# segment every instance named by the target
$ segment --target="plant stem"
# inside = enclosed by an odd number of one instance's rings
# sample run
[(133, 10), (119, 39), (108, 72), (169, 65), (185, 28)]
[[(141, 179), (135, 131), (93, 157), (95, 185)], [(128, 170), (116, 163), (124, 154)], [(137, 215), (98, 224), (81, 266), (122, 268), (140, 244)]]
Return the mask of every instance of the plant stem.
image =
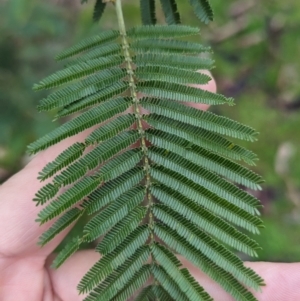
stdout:
[(153, 231), (154, 225), (154, 219), (152, 211), (153, 203), (152, 194), (151, 196), (150, 189), (151, 183), (149, 159), (147, 153), (148, 149), (146, 143), (145, 135), (144, 130), (142, 123), (142, 115), (141, 111), (135, 83), (134, 72), (132, 66), (132, 60), (131, 56), (129, 52), (129, 45), (127, 40), (126, 31), (122, 8), (121, 0), (116, 0), (115, 3), (116, 10), (119, 27), (120, 34), (122, 38), (122, 46), (124, 54), (126, 65), (127, 73), (129, 77), (129, 81), (130, 91), (133, 102), (133, 106), (135, 115), (137, 119), (137, 127), (138, 131), (141, 135), (141, 146), (144, 153), (144, 165), (146, 181), (147, 197), (148, 201), (149, 213), (149, 225), (151, 232), (150, 243), (154, 243), (154, 235)]

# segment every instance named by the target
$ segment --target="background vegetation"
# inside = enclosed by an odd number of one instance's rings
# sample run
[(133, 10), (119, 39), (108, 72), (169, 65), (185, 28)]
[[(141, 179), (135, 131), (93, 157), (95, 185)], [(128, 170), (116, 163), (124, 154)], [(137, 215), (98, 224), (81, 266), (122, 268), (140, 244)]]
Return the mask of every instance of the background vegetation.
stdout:
[[(258, 142), (249, 146), (261, 157), (255, 170), (263, 175), (266, 181), (263, 192), (258, 194), (264, 205), (262, 213), (267, 229), (257, 238), (263, 248), (259, 259), (273, 261), (300, 261), (300, 163), (300, 84), (300, 62), (299, 58), (300, 44), (300, 2), (292, 0), (279, 1), (239, 0), (218, 1), (211, 0), (215, 13), (215, 22), (207, 26), (202, 26), (202, 38), (204, 44), (210, 44), (215, 52), (216, 68), (213, 73), (218, 83), (219, 91), (236, 99), (236, 107), (220, 107), (216, 112), (252, 126), (261, 132)], [(37, 114), (35, 108), (39, 99), (43, 97), (42, 93), (34, 93), (31, 89), (32, 85), (46, 75), (60, 67), (53, 59), (54, 55), (64, 48), (81, 39), (114, 25), (113, 10), (109, 11), (99, 25), (91, 22), (92, 4), (81, 6), (75, 1), (0, 0), (0, 183), (24, 166), (28, 159), (25, 155), (26, 145), (57, 126), (56, 122), (51, 122), (52, 114)], [(130, 25), (139, 23), (138, 0), (127, 0), (126, 13)], [(185, 1), (180, 1), (183, 22), (198, 25), (198, 21), (193, 15)]]

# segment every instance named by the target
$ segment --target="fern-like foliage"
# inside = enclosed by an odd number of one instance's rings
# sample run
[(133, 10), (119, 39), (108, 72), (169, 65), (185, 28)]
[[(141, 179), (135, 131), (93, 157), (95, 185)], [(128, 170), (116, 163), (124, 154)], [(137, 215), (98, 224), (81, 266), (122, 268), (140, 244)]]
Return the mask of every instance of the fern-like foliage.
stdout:
[[(150, 0), (141, 2), (143, 20), (147, 25), (126, 30), (122, 13), (121, 0), (116, 0), (116, 9), (120, 30), (110, 30), (83, 41), (58, 55), (59, 60), (78, 56), (67, 63), (65, 68), (47, 77), (35, 86), (37, 90), (63, 86), (42, 100), (38, 107), (40, 111), (58, 109), (57, 119), (77, 112), (75, 117), (29, 146), (29, 152), (33, 154), (88, 129), (93, 129), (83, 143), (75, 142), (44, 167), (39, 176), (40, 181), (51, 180), (37, 192), (35, 200), (37, 205), (45, 205), (38, 215), (38, 221), (42, 224), (53, 219), (57, 220), (40, 238), (39, 244), (44, 245), (83, 215), (92, 215), (79, 236), (70, 241), (54, 260), (53, 266), (58, 267), (86, 242), (99, 241), (96, 250), (102, 256), (82, 279), (78, 286), (79, 293), (89, 293), (84, 301), (95, 301), (126, 300), (133, 296), (138, 300), (172, 300), (195, 301), (212, 299), (181, 264), (175, 254), (181, 254), (219, 284), (238, 301), (255, 301), (254, 297), (244, 286), (258, 289), (264, 282), (254, 271), (245, 267), (240, 259), (233, 253), (232, 249), (257, 257), (258, 244), (247, 236), (243, 230), (258, 233), (262, 225), (259, 215), (260, 202), (236, 184), (253, 189), (260, 189), (261, 177), (237, 161), (243, 161), (253, 166), (257, 155), (229, 139), (256, 140), (257, 132), (250, 127), (212, 113), (199, 111), (182, 103), (187, 101), (212, 105), (233, 105), (233, 99), (190, 86), (188, 84), (207, 84), (210, 80), (209, 76), (196, 70), (212, 68), (213, 61), (198, 55), (211, 50), (197, 43), (182, 41), (182, 37), (199, 34), (199, 29), (175, 24), (180, 22), (175, 0), (160, 0), (170, 26), (155, 25), (154, 2)], [(208, 1), (190, 1), (198, 16), (206, 22), (212, 16)], [(97, 0), (95, 18), (99, 19), (106, 5)], [(66, 185), (72, 185), (67, 190), (61, 191)]]
[[(206, 24), (213, 20), (213, 11), (209, 0), (188, 0), (191, 6), (194, 13), (200, 20)], [(155, 25), (157, 20), (156, 17), (156, 0), (140, 0), (140, 8), (142, 23), (145, 25)], [(180, 15), (177, 6), (177, 0), (160, 0), (160, 1), (167, 24), (180, 24)], [(93, 12), (93, 19), (95, 22), (99, 21), (103, 13), (106, 6), (106, 2), (114, 2), (115, 0), (111, 1), (107, 0), (96, 0), (95, 5)], [(81, 4), (89, 1), (87, 0), (81, 0)]]
[(101, 0), (96, 0), (95, 6), (94, 8), (93, 19), (95, 22), (99, 21), (104, 11), (106, 6), (106, 2), (104, 2)]

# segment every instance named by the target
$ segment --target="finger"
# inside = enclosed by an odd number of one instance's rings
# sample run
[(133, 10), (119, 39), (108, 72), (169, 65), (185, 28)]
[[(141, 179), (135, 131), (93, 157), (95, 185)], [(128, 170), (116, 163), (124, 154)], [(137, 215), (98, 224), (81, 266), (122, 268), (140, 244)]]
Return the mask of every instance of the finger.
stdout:
[[(195, 84), (189, 85), (192, 87), (198, 88), (209, 91), (209, 92), (216, 93), (217, 91), (217, 87), (216, 82), (212, 75), (209, 71), (203, 70), (200, 72), (203, 73), (211, 77), (211, 80), (206, 84), (205, 85)], [(200, 110), (207, 110), (209, 107), (209, 105), (205, 104), (189, 102), (185, 102), (186, 105), (193, 107)]]
[[(265, 280), (266, 286), (261, 288), (261, 292), (252, 291), (257, 300), (262, 301), (296, 301), (300, 300), (300, 263), (291, 263), (293, 264), (281, 263), (255, 262), (248, 262), (244, 264), (255, 271)], [(195, 278), (215, 300), (230, 301), (234, 301), (234, 298), (227, 293), (217, 284), (209, 278), (190, 263), (184, 259), (182, 261), (184, 264)]]
[(258, 274), (262, 276), (267, 286), (262, 288), (262, 293), (253, 293), (262, 301), (296, 301), (300, 300), (300, 263), (279, 263), (257, 262), (251, 263), (249, 262), (245, 264), (255, 270)]
[(38, 174), (45, 165), (52, 160), (63, 150), (74, 143), (84, 141), (85, 137), (92, 130), (90, 129), (72, 137), (67, 139), (38, 154), (23, 170), (16, 174), (0, 187), (0, 219), (1, 223), (0, 232), (0, 255), (8, 257), (17, 256), (27, 256), (40, 255), (45, 259), (54, 249), (64, 237), (68, 230), (64, 231), (51, 242), (43, 248), (37, 245), (38, 239), (43, 232), (50, 227), (53, 221), (41, 226), (35, 221), (38, 213), (42, 207), (36, 207), (34, 202), (32, 201), (36, 193), (45, 183), (41, 183), (37, 180)]
[[(260, 301), (299, 301), (300, 291), (300, 263), (295, 263), (289, 264), (283, 263), (253, 262), (248, 262), (244, 264), (255, 271), (265, 280), (266, 286), (262, 288), (262, 292), (253, 292), (254, 296)], [(76, 301), (82, 300), (82, 296), (79, 297), (76, 288), (83, 275), (91, 268), (96, 261), (100, 259), (100, 255), (93, 251), (89, 250), (78, 252), (69, 259), (62, 267), (57, 270), (49, 269), (49, 274), (51, 278), (53, 289), (60, 298), (65, 301)], [(187, 268), (199, 283), (215, 300), (231, 301), (235, 300), (217, 284), (206, 275), (200, 271), (189, 262), (181, 257), (179, 257), (185, 268)]]
[(53, 290), (57, 297), (64, 301), (80, 301), (84, 299), (83, 295), (78, 295), (77, 286), (81, 279), (88, 271), (100, 258), (100, 254), (92, 250), (87, 250), (83, 251), (80, 251), (76, 253), (63, 264), (60, 268), (56, 270), (49, 267), (53, 260), (53, 255), (47, 261), (48, 271), (51, 281)]

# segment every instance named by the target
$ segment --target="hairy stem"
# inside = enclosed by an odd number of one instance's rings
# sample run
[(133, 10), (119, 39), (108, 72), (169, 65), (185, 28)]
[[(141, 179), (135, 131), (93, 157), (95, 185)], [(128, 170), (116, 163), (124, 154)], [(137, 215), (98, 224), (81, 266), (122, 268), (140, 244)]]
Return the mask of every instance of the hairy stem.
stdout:
[(148, 149), (146, 143), (144, 128), (143, 129), (142, 120), (143, 116), (141, 112), (137, 91), (135, 83), (134, 72), (132, 66), (132, 60), (131, 56), (129, 52), (129, 45), (127, 40), (126, 31), (122, 8), (121, 0), (116, 0), (115, 4), (119, 27), (120, 34), (122, 38), (122, 46), (124, 54), (126, 65), (127, 73), (129, 77), (130, 92), (133, 102), (133, 107), (135, 116), (137, 120), (137, 127), (138, 131), (141, 135), (141, 146), (144, 153), (144, 165), (146, 181), (147, 196), (149, 209), (149, 226), (151, 230), (151, 243), (155, 242), (154, 241), (153, 226), (154, 228), (154, 219), (152, 211), (153, 204), (153, 200), (150, 191), (151, 180), (150, 173), (150, 168), (149, 159), (147, 153)]

